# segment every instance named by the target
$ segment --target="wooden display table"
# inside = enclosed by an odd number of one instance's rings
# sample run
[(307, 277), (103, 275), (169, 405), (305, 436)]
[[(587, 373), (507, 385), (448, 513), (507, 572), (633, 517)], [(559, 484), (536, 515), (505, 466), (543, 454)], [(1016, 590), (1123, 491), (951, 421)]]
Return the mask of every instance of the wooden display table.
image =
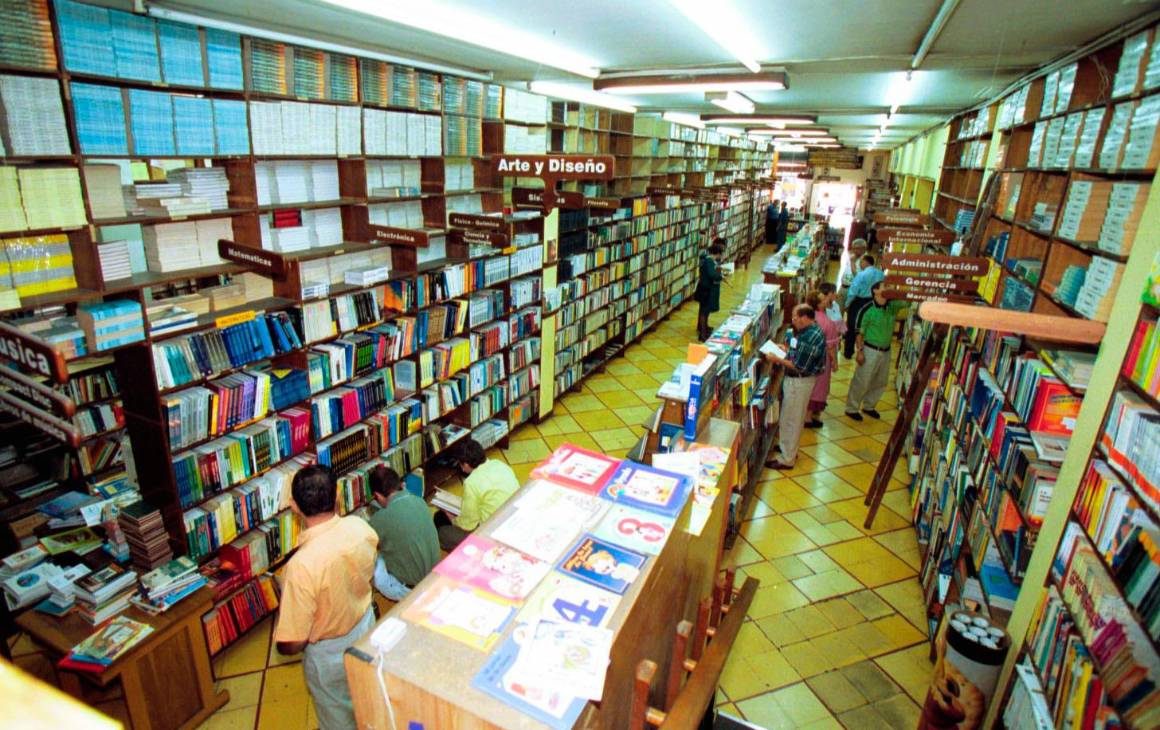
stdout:
[[(575, 727), (620, 730), (629, 726), (635, 671), (642, 659), (651, 659), (667, 671), (672, 649), (673, 627), (682, 619), (694, 620), (696, 602), (709, 594), (719, 568), (731, 486), (723, 483), (707, 523), (699, 537), (688, 534), (693, 498), (684, 507), (662, 552), (649, 560), (622, 599), (608, 626), (615, 634), (601, 703), (589, 703)], [(472, 687), (471, 683), (490, 655), (408, 621), (406, 633), (396, 646), (382, 657), (382, 672), (393, 709), (395, 727), (404, 728), (411, 722), (421, 723), (426, 730), (494, 729), (513, 730), (545, 727), (540, 722), (495, 698)], [(388, 728), (392, 726), (378, 677), (380, 659), (366, 637), (348, 651), (345, 659), (358, 728)], [(714, 420), (701, 442), (731, 448), (737, 442), (737, 424)], [(430, 575), (387, 615), (400, 618), (408, 606), (435, 580)], [(513, 512), (514, 497), (477, 531), (486, 536)], [(722, 482), (734, 471), (732, 452)], [(517, 496), (529, 488), (526, 483)]]
[[(154, 631), (99, 675), (56, 669), (62, 689), (80, 699), (82, 677), (104, 687), (117, 680), (121, 683), (133, 730), (170, 730), (196, 727), (230, 699), (227, 691), (215, 692), (210, 661), (200, 617), (212, 608), (214, 597), (212, 589), (203, 588), (159, 616), (149, 616), (132, 606), (124, 615), (155, 627)], [(17, 625), (39, 643), (48, 647), (55, 658), (61, 658), (96, 629), (74, 613), (59, 619), (30, 609), (17, 618)]]

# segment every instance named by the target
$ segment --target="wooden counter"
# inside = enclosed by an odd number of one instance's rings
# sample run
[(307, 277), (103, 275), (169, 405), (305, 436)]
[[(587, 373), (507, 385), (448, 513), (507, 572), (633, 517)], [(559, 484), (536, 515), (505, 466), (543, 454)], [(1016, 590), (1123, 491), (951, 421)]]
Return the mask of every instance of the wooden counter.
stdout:
[[(692, 499), (685, 505), (661, 554), (649, 558), (640, 574), (622, 598), (608, 626), (615, 634), (602, 702), (588, 704), (575, 727), (620, 730), (627, 727), (636, 664), (648, 658), (667, 672), (674, 628), (681, 619), (694, 620), (696, 603), (710, 592), (721, 560), (731, 486), (723, 482), (707, 523), (699, 537), (688, 534)], [(541, 723), (470, 685), (490, 655), (408, 621), (406, 635), (382, 659), (382, 673), (393, 707), (395, 727), (404, 728), (411, 722), (421, 723), (426, 730), (493, 728), (511, 730), (546, 727)], [(358, 728), (390, 728), (391, 724), (377, 674), (380, 659), (366, 637), (349, 650), (345, 658)], [(701, 442), (733, 449), (737, 442), (738, 424), (713, 419)], [(406, 609), (436, 578), (430, 575), (387, 615), (400, 618)], [(514, 510), (514, 497), (477, 531), (486, 536)], [(733, 451), (721, 482), (735, 471)], [(661, 687), (653, 701), (659, 704)]]
[[(201, 621), (202, 615), (212, 608), (214, 594), (211, 588), (202, 588), (159, 616), (148, 616), (133, 606), (124, 613), (126, 617), (154, 626), (154, 631), (100, 674), (56, 670), (62, 688), (74, 697), (81, 698), (81, 681), (87, 680), (103, 687), (120, 680), (134, 730), (165, 730), (195, 727), (229, 700), (228, 692), (215, 692), (210, 662)], [(17, 618), (17, 624), (39, 643), (47, 646), (56, 660), (97, 630), (74, 612), (60, 619), (30, 609)]]

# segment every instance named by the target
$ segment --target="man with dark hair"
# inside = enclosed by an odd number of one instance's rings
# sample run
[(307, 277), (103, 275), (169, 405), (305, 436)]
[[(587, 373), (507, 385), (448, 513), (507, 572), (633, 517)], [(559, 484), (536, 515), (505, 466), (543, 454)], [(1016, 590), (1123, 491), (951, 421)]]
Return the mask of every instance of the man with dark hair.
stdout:
[(371, 587), (378, 538), (364, 520), (353, 516), (339, 517), (335, 512), (337, 485), (329, 469), (315, 464), (299, 470), (294, 476), (291, 487), (291, 508), (307, 527), (300, 533), (298, 549), (285, 568), (281, 583), (281, 600), (274, 637), (279, 653), (294, 654), (305, 651), (303, 666), (307, 687), (314, 702), (320, 727), (324, 730), (344, 730), (355, 726), (352, 701), (343, 663), (344, 651), (374, 627)]
[(720, 286), (723, 276), (720, 267), (721, 259), (724, 254), (726, 239), (718, 237), (707, 250), (700, 253), (699, 276), (698, 283), (694, 293), (694, 300), (698, 302), (698, 340), (705, 341), (712, 333), (708, 321), (710, 315), (720, 309)]
[(858, 319), (863, 309), (869, 306), (873, 300), (871, 290), (874, 284), (882, 281), (885, 277), (884, 273), (875, 266), (875, 260), (872, 255), (864, 254), (860, 260), (861, 269), (853, 278), (846, 293), (847, 331), (845, 336), (844, 351), (846, 359), (851, 359), (854, 355), (854, 341), (857, 333)]
[(426, 501), (403, 488), (398, 474), (388, 466), (379, 463), (369, 473), (369, 485), (374, 501), (380, 508), (370, 517), (370, 525), (378, 535), (378, 555), (375, 566), (373, 583), (377, 590), (392, 601), (402, 600), (431, 570), (440, 559), (439, 541)]
[(459, 470), (465, 475), (462, 505), (459, 515), (453, 517), (442, 511), (436, 513), (434, 523), (438, 531), (440, 546), (447, 551), (453, 550), (463, 539), (494, 514), (519, 488), (520, 484), (513, 470), (505, 462), (487, 458), (481, 445), (472, 438), (465, 438), (459, 446), (455, 457)]
[(780, 411), (778, 456), (765, 463), (768, 468), (791, 469), (795, 464), (802, 431), (806, 418), (810, 399), (817, 377), (823, 370), (826, 360), (826, 343), (825, 334), (816, 322), (814, 309), (806, 304), (798, 304), (792, 311), (790, 329), (787, 333), (787, 354), (784, 359), (773, 354), (766, 354), (767, 359), (784, 367), (786, 372), (782, 382), (782, 398)]
[(887, 290), (881, 281), (872, 286), (872, 304), (864, 309), (859, 317), (856, 338), (856, 369), (849, 385), (844, 415), (856, 421), (863, 421), (862, 413), (876, 419), (881, 417), (876, 407), (888, 384), (891, 347), (897, 314), (909, 305), (903, 300), (888, 301), (886, 297)]
[(779, 221), (779, 200), (775, 199), (771, 203), (767, 208), (766, 214), (765, 237), (766, 244), (776, 244)]
[(776, 245), (778, 250), (784, 246), (787, 237), (789, 217), (787, 203), (783, 200), (778, 217)]

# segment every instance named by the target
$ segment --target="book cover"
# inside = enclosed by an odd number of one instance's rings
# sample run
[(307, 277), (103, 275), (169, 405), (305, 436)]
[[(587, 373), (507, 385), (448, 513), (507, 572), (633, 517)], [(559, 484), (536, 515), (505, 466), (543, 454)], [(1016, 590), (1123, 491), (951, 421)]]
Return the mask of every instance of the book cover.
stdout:
[(403, 613), (404, 619), (481, 650), (489, 652), (516, 613), (514, 606), (485, 592), (446, 578), (441, 578), (428, 586)]
[(579, 623), (595, 626), (607, 626), (621, 600), (619, 595), (568, 576), (554, 570), (540, 584), (527, 599), (517, 618), (521, 623), (532, 624), (541, 619)]
[(586, 534), (568, 552), (557, 568), (564, 573), (595, 586), (623, 595), (639, 575), (647, 556)]
[(598, 522), (610, 505), (598, 497), (538, 479), (522, 492), (515, 503), (515, 511), (491, 531), (490, 537), (543, 561), (555, 563), (581, 532)]
[(634, 462), (624, 461), (601, 493), (604, 498), (615, 503), (624, 504), (642, 509), (672, 518), (677, 518), (692, 490), (693, 482), (689, 477), (649, 467)]
[(599, 494), (622, 461), (569, 443), (563, 443), (549, 457), (535, 468), (531, 473), (533, 477), (545, 479), (591, 494)]
[(581, 624), (541, 620), (529, 629), (509, 674), (515, 680), (551, 691), (566, 692), (588, 699), (598, 700), (602, 697), (613, 637), (612, 630)]
[(617, 504), (612, 506), (605, 517), (592, 532), (594, 536), (642, 553), (653, 555), (659, 554), (672, 531), (675, 520), (626, 505)]
[(517, 660), (520, 648), (513, 635), (496, 649), (472, 681), (473, 687), (505, 703), (556, 730), (566, 730), (572, 728), (587, 703), (585, 699), (525, 684), (515, 679), (511, 671)]
[(434, 571), (441, 575), (493, 594), (502, 599), (521, 602), (535, 587), (551, 569), (550, 564), (539, 560), (507, 546), (478, 535), (469, 535), (453, 552), (435, 566)]

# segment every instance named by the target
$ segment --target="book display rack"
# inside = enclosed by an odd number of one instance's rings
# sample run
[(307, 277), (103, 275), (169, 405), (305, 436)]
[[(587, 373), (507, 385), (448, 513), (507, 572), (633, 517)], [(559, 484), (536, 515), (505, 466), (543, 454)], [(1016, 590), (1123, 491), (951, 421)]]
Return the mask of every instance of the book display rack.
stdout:
[[(768, 146), (665, 123), (651, 115), (620, 114), (563, 104), (559, 123), (547, 98), (479, 81), (61, 0), (26, 3), (28, 20), (45, 31), (37, 44), (2, 49), (9, 63), (0, 69), (2, 242), (0, 281), (11, 331), (67, 361), (68, 375), (46, 378), (75, 401), (81, 438), (71, 473), (94, 490), (110, 478), (133, 482), (161, 514), (174, 553), (191, 555), (218, 577), (215, 612), (221, 614), (294, 549), (298, 528), (288, 509), (288, 483), (298, 466), (316, 459), (339, 473), (341, 511), (359, 509), (369, 498), (366, 474), (375, 463), (388, 462), (421, 494), (452, 476), (447, 449), (469, 434), (486, 447), (503, 444), (511, 428), (545, 414), (541, 387), (560, 393), (654, 325), (693, 292), (699, 250), (716, 234), (728, 235), (737, 257), (761, 240), (761, 185), (751, 181), (770, 167)], [(491, 155), (566, 150), (619, 153), (621, 176), (561, 213), (584, 217), (582, 248), (564, 246), (573, 230), (536, 210), (511, 212), (521, 180), (492, 174)], [(116, 312), (117, 321), (88, 326), (102, 307)], [(218, 651), (242, 631), (215, 633)], [(561, 268), (559, 293), (548, 271)]]

